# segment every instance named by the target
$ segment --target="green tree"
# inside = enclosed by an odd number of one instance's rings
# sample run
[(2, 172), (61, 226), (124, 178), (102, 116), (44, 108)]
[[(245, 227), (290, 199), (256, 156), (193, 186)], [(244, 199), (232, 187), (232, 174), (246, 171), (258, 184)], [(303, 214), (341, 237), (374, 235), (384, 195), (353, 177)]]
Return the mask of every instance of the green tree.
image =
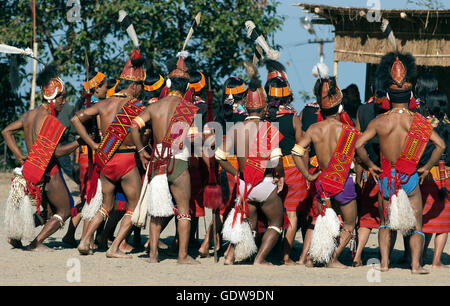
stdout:
[[(81, 1), (81, 17), (78, 21), (68, 22), (67, 13), (72, 7), (67, 7), (67, 0), (36, 1), (37, 39), (41, 56), (45, 63), (55, 59), (62, 68), (63, 76), (69, 79), (74, 84), (85, 80), (84, 50), (86, 49), (91, 69), (99, 70), (110, 76), (118, 76), (133, 47), (125, 31), (121, 29), (118, 20), (118, 10), (123, 9), (131, 16), (140, 42), (141, 53), (153, 63), (157, 69), (164, 73), (164, 64), (167, 58), (180, 51), (196, 12), (202, 11), (201, 24), (196, 30), (187, 48), (195, 61), (194, 67), (210, 75), (213, 80), (219, 81), (241, 67), (243, 59), (251, 57), (254, 51), (254, 43), (246, 37), (244, 22), (251, 19), (268, 35), (280, 28), (284, 19), (276, 13), (277, 1), (233, 0), (210, 1), (204, 0), (159, 0), (155, 1), (133, 0), (97, 0)], [(29, 0), (7, 1), (4, 9), (0, 14), (0, 42), (23, 48), (30, 45), (32, 35), (31, 31), (32, 13)]]

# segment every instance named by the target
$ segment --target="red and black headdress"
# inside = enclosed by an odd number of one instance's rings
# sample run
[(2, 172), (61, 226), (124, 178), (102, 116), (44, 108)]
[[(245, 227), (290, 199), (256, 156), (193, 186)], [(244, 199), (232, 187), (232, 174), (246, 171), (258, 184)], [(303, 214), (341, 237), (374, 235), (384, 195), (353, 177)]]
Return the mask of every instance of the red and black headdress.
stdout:
[[(409, 102), (412, 98), (412, 85), (417, 75), (417, 69), (414, 57), (409, 53), (404, 54), (396, 52), (390, 52), (382, 57), (376, 73), (383, 83), (389, 96), (389, 100), (393, 103), (402, 103)], [(414, 108), (416, 106), (410, 105)]]

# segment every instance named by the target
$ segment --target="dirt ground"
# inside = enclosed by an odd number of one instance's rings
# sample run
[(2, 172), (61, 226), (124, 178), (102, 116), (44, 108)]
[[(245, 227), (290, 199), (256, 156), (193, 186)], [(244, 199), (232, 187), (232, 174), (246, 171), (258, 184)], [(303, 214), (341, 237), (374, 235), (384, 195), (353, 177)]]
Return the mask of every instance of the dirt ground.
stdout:
[[(77, 250), (62, 243), (61, 239), (67, 230), (67, 225), (45, 241), (46, 245), (54, 249), (53, 252), (40, 253), (14, 249), (7, 243), (4, 227), (4, 212), (10, 186), (11, 173), (0, 173), (0, 222), (2, 230), (0, 230), (0, 286), (34, 285), (45, 285), (71, 286), (76, 285), (91, 286), (102, 285), (115, 286), (119, 285), (130, 286), (140, 285), (145, 286), (301, 286), (306, 285), (313, 286), (324, 285), (375, 286), (450, 285), (450, 269), (431, 269), (431, 263), (433, 243), (429, 247), (424, 266), (432, 272), (427, 275), (412, 275), (407, 266), (394, 264), (402, 257), (403, 245), (402, 238), (397, 240), (392, 256), (393, 267), (387, 272), (382, 273), (367, 265), (356, 268), (350, 267), (346, 269), (332, 269), (320, 267), (310, 268), (303, 266), (287, 266), (279, 265), (280, 255), (280, 244), (270, 253), (269, 260), (275, 264), (271, 266), (253, 266), (249, 263), (230, 266), (224, 266), (223, 251), (219, 252), (220, 258), (218, 263), (214, 263), (214, 257), (200, 258), (195, 248), (190, 249), (190, 253), (200, 261), (200, 265), (180, 265), (176, 263), (176, 258), (169, 256), (166, 251), (160, 250), (161, 263), (151, 264), (144, 261), (148, 256), (143, 250), (133, 254), (133, 259), (107, 259), (104, 252), (97, 252), (90, 256), (80, 256)], [(373, 230), (366, 246), (363, 259), (363, 263), (376, 261), (378, 256), (377, 230)], [(171, 244), (175, 232), (174, 222), (172, 221), (162, 234), (163, 243)], [(293, 259), (298, 260), (302, 247), (302, 238), (299, 230), (297, 234), (293, 252)], [(76, 184), (68, 178), (67, 183), (77, 202), (79, 193)], [(351, 265), (351, 254), (348, 247), (341, 256), (341, 261), (347, 265)], [(205, 219), (199, 218), (199, 240), (203, 239), (205, 231)], [(450, 264), (450, 243), (447, 243), (443, 257), (444, 264)], [(146, 241), (148, 234), (148, 227), (142, 230), (142, 244)], [(76, 240), (81, 238), (81, 225), (76, 231)], [(206, 225), (210, 220), (211, 212), (207, 210)]]

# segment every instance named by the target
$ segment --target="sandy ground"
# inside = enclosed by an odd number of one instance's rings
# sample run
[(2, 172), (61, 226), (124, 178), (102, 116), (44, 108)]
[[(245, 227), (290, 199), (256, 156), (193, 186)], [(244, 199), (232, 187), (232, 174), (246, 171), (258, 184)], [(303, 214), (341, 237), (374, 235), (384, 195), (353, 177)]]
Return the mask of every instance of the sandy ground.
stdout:
[[(191, 254), (200, 261), (200, 265), (180, 265), (176, 263), (176, 258), (168, 256), (164, 250), (160, 251), (162, 261), (158, 264), (146, 263), (147, 254), (143, 251), (133, 254), (133, 259), (107, 259), (104, 252), (97, 252), (90, 256), (80, 256), (76, 249), (66, 247), (61, 240), (67, 229), (67, 225), (45, 241), (46, 245), (52, 247), (55, 251), (43, 253), (24, 251), (20, 249), (12, 249), (7, 242), (3, 223), (5, 203), (9, 193), (11, 173), (0, 173), (0, 246), (0, 285), (51, 285), (66, 286), (81, 285), (85, 286), (104, 285), (114, 286), (118, 285), (165, 286), (289, 286), (317, 285), (384, 286), (423, 285), (427, 286), (440, 285), (450, 285), (450, 269), (431, 269), (432, 242), (424, 266), (432, 272), (427, 275), (412, 275), (407, 266), (395, 265), (387, 272), (382, 273), (367, 265), (356, 268), (350, 267), (346, 269), (310, 268), (303, 266), (279, 266), (280, 254), (280, 244), (268, 255), (274, 266), (253, 266), (249, 264), (242, 264), (231, 266), (224, 266), (223, 251), (219, 253), (221, 257), (218, 263), (214, 263), (214, 257), (200, 258), (196, 249), (190, 249)], [(376, 260), (378, 254), (377, 231), (372, 231), (364, 253), (363, 261)], [(170, 244), (176, 231), (172, 220), (161, 236), (164, 242)], [(297, 233), (292, 259), (298, 260), (302, 247), (301, 232)], [(391, 262), (396, 263), (402, 255), (403, 241), (397, 239)], [(341, 256), (341, 261), (347, 265), (351, 265), (351, 254), (348, 247)], [(199, 218), (199, 240), (203, 239), (205, 231), (205, 219)], [(447, 243), (443, 257), (444, 264), (450, 264), (450, 243)], [(79, 190), (74, 182), (67, 180), (76, 201)], [(142, 233), (142, 244), (146, 241), (148, 234), (148, 227)], [(76, 240), (81, 238), (81, 226), (76, 231)], [(210, 221), (211, 212), (207, 211), (206, 223)], [(41, 227), (36, 229), (37, 234)]]

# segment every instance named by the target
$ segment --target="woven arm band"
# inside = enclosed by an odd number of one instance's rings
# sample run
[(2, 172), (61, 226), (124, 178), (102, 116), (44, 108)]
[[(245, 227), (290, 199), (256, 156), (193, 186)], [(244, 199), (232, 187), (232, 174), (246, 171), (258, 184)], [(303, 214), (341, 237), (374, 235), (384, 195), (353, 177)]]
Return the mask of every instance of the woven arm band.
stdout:
[(305, 155), (306, 149), (297, 144), (293, 147), (293, 148), (291, 152), (293, 154), (301, 157)]

